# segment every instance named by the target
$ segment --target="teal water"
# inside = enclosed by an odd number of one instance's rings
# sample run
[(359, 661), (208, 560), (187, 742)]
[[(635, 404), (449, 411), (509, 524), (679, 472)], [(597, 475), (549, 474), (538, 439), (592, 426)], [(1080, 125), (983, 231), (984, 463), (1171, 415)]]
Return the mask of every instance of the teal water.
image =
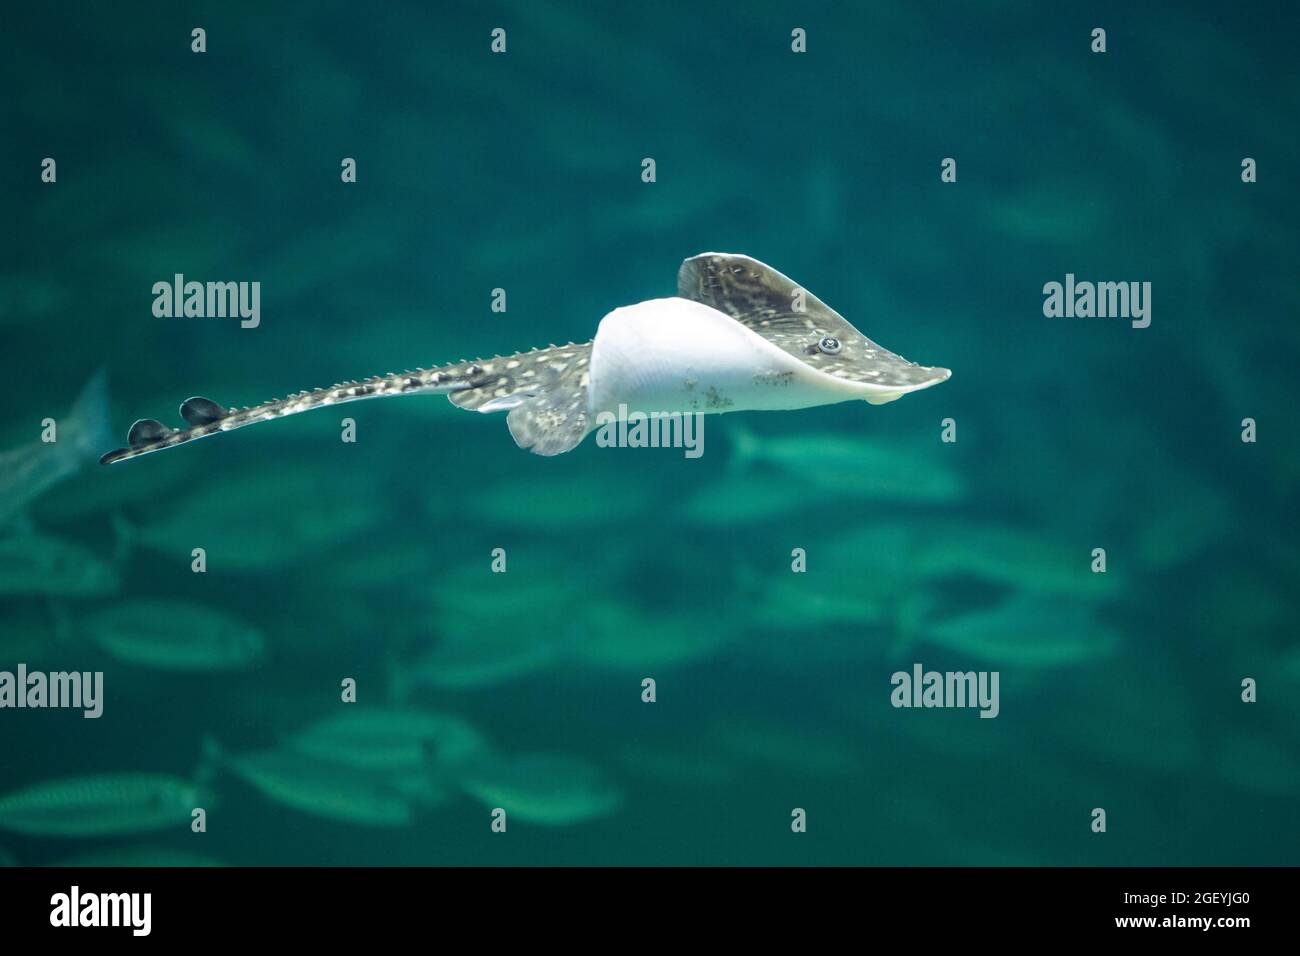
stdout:
[[(103, 717), (66, 710), (0, 710), (0, 860), (260, 864), (1289, 864), (1300, 846), (1300, 653), (1296, 646), (1297, 359), (1296, 15), (1283, 5), (948, 5), (527, 3), (355, 5), (62, 5), (9, 13), (0, 43), (0, 203), (7, 225), (0, 271), (4, 536), (0, 541), (0, 667), (104, 672)], [(39, 444), (43, 418), (76, 428), (68, 410), (96, 369), (108, 372), (106, 452), (139, 416), (177, 424), (176, 404), (194, 394), (238, 407), (331, 382), (588, 338), (609, 309), (673, 293), (680, 260), (708, 249), (746, 253), (792, 276), (889, 350), (954, 371), (951, 381), (887, 405), (709, 416), (698, 461), (675, 450), (580, 448), (549, 460), (516, 449), (500, 415), (467, 414), (436, 395), (367, 402), (289, 419), (104, 469), (80, 454), (78, 470), (35, 494), (33, 480), (64, 446)], [(4, 800), (48, 781), (130, 771), (165, 774), (211, 788), (174, 812), (121, 794), (69, 811), (43, 808), (25, 833)], [(154, 317), (152, 285), (174, 276), (261, 283), (261, 323)], [(999, 672), (999, 713), (891, 707), (891, 675), (913, 668)], [(1070, 273), (1082, 280), (1151, 282), (1151, 323), (1043, 316), (1043, 286)], [(190, 832), (188, 804), (207, 809), (207, 833)], [(1094, 26), (1107, 28), (1107, 53), (1088, 50)], [(807, 29), (808, 53), (790, 52), (792, 28)], [(507, 53), (490, 53), (493, 27), (507, 29)], [(357, 183), (340, 182), (342, 158), (357, 159)], [(193, 27), (207, 29), (207, 53), (190, 52)], [(98, 834), (62, 837), (70, 816)], [(940, 182), (943, 158), (957, 159), (957, 182)], [(1258, 182), (1242, 183), (1242, 158), (1257, 160)], [(42, 158), (57, 160), (57, 182), (41, 182)], [(491, 831), (493, 808), (507, 809), (506, 834)]]

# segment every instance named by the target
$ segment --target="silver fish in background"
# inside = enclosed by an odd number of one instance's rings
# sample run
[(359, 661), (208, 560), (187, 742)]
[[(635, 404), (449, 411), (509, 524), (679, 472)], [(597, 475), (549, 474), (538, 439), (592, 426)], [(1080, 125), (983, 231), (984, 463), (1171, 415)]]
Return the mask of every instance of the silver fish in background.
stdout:
[(1167, 489), (1163, 494), (1153, 494), (1143, 510), (1135, 531), (1134, 548), (1139, 565), (1149, 571), (1165, 571), (1194, 559), (1210, 550), (1237, 525), (1231, 504), (1224, 495), (1210, 484), (1192, 475), (1183, 474), (1178, 485)]
[(188, 456), (174, 456), (164, 467), (137, 472), (108, 482), (102, 481), (102, 472), (84, 470), (55, 486), (30, 505), (29, 512), (33, 523), (38, 528), (79, 527), (83, 522), (134, 510), (146, 515), (157, 508), (159, 503), (182, 498), (202, 480), (202, 460)]
[(1065, 194), (1049, 180), (1040, 180), (1018, 189), (1013, 193), (990, 197), (979, 205), (980, 213), (991, 227), (1013, 239), (1069, 247), (1089, 241), (1112, 220), (1115, 213), (1115, 200), (1102, 182), (1080, 182), (1069, 194)]
[(362, 709), (360, 704), (347, 706), (341, 713), (320, 719), (287, 736), (284, 742), (289, 749), (307, 756), (369, 771), (412, 771), (422, 769), (431, 761), (439, 767), (453, 767), (488, 751), (489, 745), (486, 737), (467, 721), (453, 715), (409, 707), (384, 707)]
[(854, 776), (864, 770), (864, 755), (853, 739), (824, 725), (800, 727), (752, 715), (720, 719), (704, 730), (702, 736), (734, 759), (746, 765), (792, 771), (802, 779), (811, 776), (834, 777)]
[(34, 323), (57, 317), (60, 312), (73, 304), (75, 300), (73, 290), (49, 275), (18, 275), (11, 273), (0, 275), (0, 326)]
[(1115, 572), (1095, 573), (1091, 570), (1091, 541), (1071, 542), (996, 522), (957, 518), (867, 525), (831, 540), (821, 551), (819, 561), (869, 566), (872, 577), (888, 571), (898, 579), (929, 582), (962, 577), (1023, 592), (1101, 600), (1113, 597), (1123, 589), (1122, 576)]
[[(967, 712), (960, 708), (936, 708), (925, 713), (924, 719), (899, 721), (897, 728), (897, 743), (905, 747), (911, 753), (934, 753), (955, 762), (962, 760), (982, 761), (1014, 759), (1013, 754), (1027, 752), (1024, 729), (1013, 722), (998, 720), (970, 720)], [(861, 712), (855, 712), (852, 716), (861, 720)]]
[[(470, 617), (488, 614), (498, 614), (503, 616), (530, 615), (536, 620), (557, 621), (569, 619), (587, 599), (590, 579), (602, 570), (571, 572), (551, 564), (537, 568), (520, 568), (516, 565), (507, 573), (492, 573), (486, 561), (479, 563), (461, 563), (438, 574), (428, 586), (441, 620), (454, 620), (459, 615)], [(510, 559), (517, 561), (523, 554), (522, 549), (514, 549)], [(540, 557), (543, 552), (539, 549), (533, 553)], [(443, 630), (455, 629), (444, 626)]]
[(295, 471), (259, 469), (255, 472), (241, 472), (204, 482), (171, 505), (157, 508), (137, 524), (122, 522), (119, 531), (128, 543), (187, 558), (195, 547), (204, 547), (210, 568), (246, 572), (282, 567), (308, 555), (318, 554), (346, 543), (352, 537), (372, 526), (382, 514), (382, 500), (368, 473), (334, 474), (329, 481), (321, 481), (317, 475)]
[(1014, 595), (992, 606), (938, 616), (914, 623), (903, 636), (904, 640), (942, 649), (988, 664), (1020, 668), (1047, 668), (1068, 666), (1111, 656), (1120, 644), (1116, 632), (1096, 619), (1090, 607), (1071, 604), (1059, 598), (1048, 598), (1032, 595)]
[(743, 468), (759, 464), (775, 469), (790, 479), (809, 488), (865, 499), (899, 503), (950, 504), (964, 499), (967, 487), (959, 471), (944, 461), (946, 447), (936, 440), (925, 446), (910, 445), (897, 440), (830, 433), (797, 433), (786, 435), (760, 436), (738, 425), (728, 425), (736, 465)]
[(578, 757), (552, 754), (529, 754), (525, 755), (495, 755), (481, 759), (461, 772), (457, 780), (461, 788), (489, 808), (503, 808), (507, 814), (507, 823), (512, 819), (549, 826), (563, 826), (605, 816), (614, 812), (621, 802), (621, 793), (597, 767)]
[(321, 565), (312, 565), (303, 571), (308, 584), (336, 597), (350, 593), (364, 595), (368, 609), (374, 596), (392, 588), (422, 594), (444, 570), (444, 565), (435, 549), (430, 548), (425, 537), (414, 537), (404, 540), (386, 542), (382, 549), (354, 548), (332, 555), (329, 561)]
[(54, 779), (30, 785), (0, 797), (0, 830), (34, 836), (63, 837), (104, 837), (171, 829), (188, 833), (194, 808), (212, 808), (212, 794), (199, 785), (175, 776), (153, 773), (122, 772)]
[(747, 568), (747, 585), (754, 595), (748, 607), (755, 624), (766, 629), (801, 631), (825, 625), (842, 624), (869, 628), (892, 620), (895, 605), (906, 592), (907, 581), (895, 586), (880, 586), (881, 577), (874, 567), (823, 560), (819, 552), (814, 551), (809, 569), (797, 575), (789, 573), (784, 567), (761, 574)]
[(88, 615), (78, 629), (88, 640), (118, 660), (157, 670), (206, 672), (244, 669), (258, 665), (266, 657), (266, 640), (258, 629), (224, 612), (194, 604), (169, 599), (128, 599)]
[(56, 860), (50, 866), (75, 868), (132, 867), (219, 867), (227, 865), (220, 860), (200, 854), (159, 846), (142, 845), (106, 848), (78, 854)]
[(731, 785), (742, 776), (743, 769), (739, 762), (719, 749), (714, 741), (677, 740), (676, 741), (651, 743), (635, 741), (625, 744), (616, 755), (620, 772), (630, 777), (647, 781), (657, 786), (667, 785), (676, 788), (691, 790), (707, 789), (714, 790)]
[(420, 688), (434, 688), (442, 690), (473, 690), (505, 684), (546, 669), (564, 659), (568, 650), (576, 643), (567, 631), (530, 628), (527, 616), (512, 617), (492, 614), (486, 610), (478, 616), (460, 616), (455, 619), (455, 629), (416, 656), (407, 666), (394, 674), (393, 693), (400, 697)]
[(1116, 573), (1092, 573), (1090, 542), (1075, 544), (1006, 525), (979, 521), (948, 522), (944, 529), (933, 525), (922, 534), (923, 541), (915, 553), (916, 569), (921, 576), (930, 579), (960, 575), (1033, 593), (1105, 598), (1120, 590), (1121, 577)]
[[(25, 662), (30, 670), (46, 669), (43, 664), (66, 657), (68, 646), (60, 640), (62, 622), (67, 619), (62, 610), (48, 607), (42, 601), (29, 601), (6, 608), (4, 622), (0, 630), (0, 663), (0, 669), (13, 669), (15, 662)], [(64, 660), (58, 663), (76, 663)]]
[(273, 748), (242, 754), (224, 755), (210, 742), (206, 746), (210, 761), (233, 773), (269, 800), (302, 813), (345, 823), (379, 827), (407, 827), (414, 822), (414, 802), (408, 790), (395, 783), (383, 774), (359, 771), (355, 768), (281, 748)]
[(1223, 780), (1233, 786), (1270, 796), (1284, 796), (1300, 793), (1300, 762), (1295, 755), (1294, 747), (1288, 747), (1268, 738), (1236, 732), (1222, 739), (1217, 757), (1217, 769)]
[(641, 673), (647, 668), (671, 668), (709, 658), (734, 641), (739, 627), (734, 618), (713, 608), (661, 607), (650, 611), (625, 602), (600, 597), (590, 600), (572, 629), (574, 636), (566, 661), (596, 669)]
[(682, 504), (680, 513), (687, 522), (701, 526), (726, 528), (770, 521), (806, 510), (808, 506), (807, 499), (793, 492), (784, 482), (773, 481), (770, 476), (741, 473), (711, 482), (688, 494)]
[(578, 475), (530, 477), (493, 484), (481, 490), (467, 502), (464, 510), (474, 517), (504, 526), (543, 530), (560, 530), (621, 524), (642, 519), (654, 513), (655, 496), (643, 486), (631, 483), (612, 486), (598, 474), (588, 472)]
[(67, 415), (55, 419), (55, 442), (44, 442), (38, 439), (0, 454), (0, 528), (5, 527), (23, 514), (28, 505), (52, 487), (98, 459), (97, 451), (109, 434), (109, 403), (106, 371), (99, 370), (86, 383)]
[(0, 538), (0, 597), (19, 596), (47, 596), (69, 599), (106, 597), (115, 594), (120, 588), (120, 576), (115, 566), (79, 544), (46, 534), (26, 533)]
[(437, 614), (431, 616), (428, 631), (436, 637), (392, 673), (392, 693), (399, 699), (420, 688), (465, 690), (494, 687), (543, 670), (566, 659), (581, 641), (574, 620), (580, 619), (585, 593), (572, 576), (550, 570), (491, 573), (486, 563), (477, 566), (465, 565), (440, 576), (432, 591)]
[(1055, 697), (1057, 712), (1041, 716), (1032, 730), (1052, 753), (1085, 755), (1101, 763), (1146, 773), (1189, 774), (1206, 764), (1206, 744), (1204, 734), (1198, 730), (1199, 708), (1193, 704), (1184, 686), (1157, 667), (1137, 668), (1131, 659), (1121, 656), (1091, 675), (1089, 681)]

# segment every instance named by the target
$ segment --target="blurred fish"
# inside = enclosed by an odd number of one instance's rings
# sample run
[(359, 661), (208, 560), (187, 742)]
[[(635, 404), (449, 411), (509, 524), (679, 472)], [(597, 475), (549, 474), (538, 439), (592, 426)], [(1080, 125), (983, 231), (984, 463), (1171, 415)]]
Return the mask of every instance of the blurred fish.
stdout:
[(467, 510), (475, 517), (509, 526), (542, 529), (584, 528), (632, 520), (649, 512), (654, 500), (653, 490), (637, 482), (611, 483), (601, 474), (589, 471), (577, 476), (549, 477), (534, 476), (492, 485), (480, 491), (468, 501)]
[(650, 745), (631, 743), (622, 749), (618, 757), (619, 766), (626, 773), (656, 785), (708, 790), (728, 785), (741, 777), (743, 769), (735, 758), (720, 751), (714, 742), (702, 748), (697, 740), (675, 742), (670, 745)]
[(383, 776), (384, 784), (398, 795), (408, 800), (413, 807), (425, 810), (441, 805), (457, 793), (454, 781), (445, 768), (430, 762), (421, 767), (388, 771)]
[(161, 774), (126, 772), (54, 779), (28, 786), (0, 797), (0, 829), (28, 835), (56, 837), (103, 837), (168, 829), (187, 830), (193, 809), (212, 807), (212, 794), (185, 779)]
[(1281, 796), (1300, 794), (1300, 765), (1293, 748), (1281, 746), (1264, 737), (1234, 732), (1223, 739), (1218, 755), (1218, 770), (1221, 777), (1232, 785), (1266, 795)]
[(38, 322), (57, 317), (59, 313), (71, 307), (75, 300), (72, 290), (52, 278), (30, 275), (5, 274), (0, 276), (0, 325), (13, 325)]
[[(220, 222), (220, 228), (211, 234), (201, 234), (182, 221), (154, 223), (136, 219), (129, 227), (111, 227), (115, 242), (98, 244), (87, 253), (104, 269), (121, 274), (170, 275), (174, 273), (174, 264), (178, 261), (212, 263), (215, 272), (225, 272), (214, 265), (229, 263), (232, 243), (242, 241), (249, 226), (238, 218), (222, 217), (221, 211), (213, 210), (214, 222)], [(159, 188), (167, 188), (160, 179), (166, 174), (160, 169)]]
[(493, 573), (484, 565), (466, 564), (439, 577), (433, 588), (436, 640), (405, 666), (394, 670), (393, 693), (400, 699), (413, 688), (428, 687), (465, 690), (490, 687), (516, 680), (565, 659), (581, 640), (581, 633), (575, 622), (580, 619), (584, 593), (573, 578), (563, 573), (519, 571)]
[(1116, 765), (1149, 773), (1183, 774), (1200, 765), (1205, 750), (1197, 731), (1197, 711), (1190, 705), (1183, 685), (1162, 673), (1160, 663), (1139, 668), (1132, 662), (1119, 657), (1073, 695), (1057, 695), (1058, 711), (1038, 718), (1033, 730), (1046, 737), (1045, 745), (1052, 753), (1067, 754), (1073, 749), (1094, 755), (1113, 771)]
[(458, 781), (462, 789), (491, 808), (501, 807), (506, 810), (507, 818), (544, 825), (562, 826), (608, 815), (613, 812), (621, 801), (621, 794), (599, 769), (580, 758), (562, 755), (532, 754), (528, 755), (496, 755), (480, 759), (461, 771)]
[(1013, 722), (993, 719), (972, 721), (962, 708), (933, 708), (896, 722), (897, 730), (902, 742), (910, 749), (917, 747), (950, 758), (987, 762), (992, 758), (1005, 759), (1012, 753), (1025, 760), (1031, 753), (1027, 747), (1022, 728)]
[(829, 624), (845, 624), (863, 626), (877, 625), (893, 619), (897, 595), (876, 586), (878, 580), (868, 570), (841, 562), (830, 563), (814, 560), (806, 572), (795, 574), (784, 568), (767, 576), (749, 609), (756, 625), (783, 630), (803, 630)]
[(593, 667), (623, 669), (640, 672), (647, 668), (666, 668), (704, 659), (716, 653), (734, 639), (738, 625), (734, 618), (705, 608), (693, 613), (674, 608), (642, 609), (625, 601), (598, 598), (587, 603), (579, 619), (572, 624), (574, 635), (568, 650), (573, 660)]
[(63, 610), (57, 606), (47, 607), (44, 602), (24, 602), (4, 609), (4, 625), (0, 629), (0, 662), (25, 662), (30, 669), (68, 669), (63, 667), (45, 668), (40, 662), (49, 662), (53, 656), (66, 657), (69, 647), (58, 639), (63, 636), (62, 625), (67, 620)]
[(453, 715), (406, 707), (382, 707), (361, 709), (361, 704), (347, 705), (341, 713), (319, 720), (286, 737), (285, 745), (298, 753), (364, 770), (389, 771), (412, 771), (424, 768), (431, 760), (437, 767), (454, 767), (489, 750), (487, 739), (467, 721)]
[(452, 629), (394, 675), (394, 693), (401, 698), (413, 688), (431, 687), (447, 690), (467, 690), (487, 688), (510, 682), (544, 669), (563, 658), (568, 648), (576, 644), (572, 630), (554, 630), (528, 625), (527, 620), (506, 618), (485, 611), (480, 614), (458, 616)]
[(927, 528), (912, 521), (885, 520), (876, 521), (833, 535), (818, 547), (811, 548), (808, 555), (808, 574), (818, 578), (827, 577), (846, 587), (877, 598), (896, 596), (907, 587), (920, 582), (916, 567), (916, 557), (929, 535)]
[(271, 749), (238, 755), (221, 755), (210, 741), (207, 748), (214, 763), (230, 770), (268, 799), (300, 812), (341, 822), (375, 827), (404, 827), (413, 824), (413, 801), (384, 775), (360, 771), (343, 764), (322, 760), (286, 749)]
[(796, 771), (800, 774), (830, 777), (850, 775), (860, 772), (863, 766), (863, 751), (845, 738), (834, 736), (824, 728), (812, 730), (749, 715), (744, 718), (728, 718), (715, 723), (705, 733), (706, 738), (717, 743), (722, 750), (743, 761), (758, 765)]
[(158, 670), (179, 671), (220, 671), (244, 669), (255, 666), (265, 658), (266, 643), (262, 633), (253, 627), (221, 611), (176, 600), (139, 598), (116, 603), (86, 617), (80, 628), (89, 640), (119, 660)]
[(747, 524), (770, 520), (808, 509), (809, 505), (807, 498), (795, 492), (782, 481), (774, 481), (765, 475), (737, 474), (705, 484), (687, 496), (680, 511), (688, 522), (705, 526), (721, 527)]
[(1291, 648), (1278, 659), (1275, 666), (1280, 677), (1289, 682), (1295, 682), (1300, 691), (1300, 648)]
[(52, 489), (30, 507), (30, 513), (39, 527), (76, 522), (80, 519), (113, 514), (133, 506), (152, 508), (154, 503), (183, 495), (185, 487), (193, 485), (200, 463), (196, 458), (176, 456), (157, 468), (117, 475), (105, 482), (102, 471), (82, 472)]
[(106, 373), (101, 369), (93, 375), (80, 392), (68, 414), (56, 420), (55, 442), (45, 442), (38, 440), (0, 454), (0, 527), (4, 527), (24, 512), (27, 506), (52, 486), (97, 460), (95, 450), (102, 447), (109, 432), (109, 409)]
[(759, 436), (739, 425), (732, 425), (730, 430), (737, 464), (742, 467), (757, 463), (769, 466), (797, 481), (817, 489), (871, 500), (938, 504), (959, 501), (965, 496), (965, 482), (955, 469), (941, 461), (944, 446), (937, 442), (925, 447), (871, 437), (854, 437), (836, 433), (800, 433), (776, 436)]
[(442, 570), (430, 583), (430, 591), (440, 612), (448, 616), (491, 613), (509, 617), (524, 614), (540, 621), (559, 620), (568, 615), (585, 598), (586, 590), (582, 581), (590, 582), (591, 571), (584, 569), (572, 575), (550, 562), (543, 569), (518, 567), (506, 573), (493, 573), (485, 560), (481, 562), (458, 562), (455, 567)]
[(117, 569), (80, 545), (63, 539), (44, 534), (32, 533), (0, 538), (0, 596), (21, 596), (46, 595), (63, 599), (104, 597), (116, 593), (121, 585)]
[(1153, 495), (1138, 519), (1135, 546), (1137, 559), (1144, 568), (1155, 571), (1165, 570), (1186, 562), (1202, 554), (1228, 533), (1234, 525), (1231, 508), (1223, 496), (1209, 485), (1184, 476), (1184, 480), (1162, 494)]
[[(904, 530), (904, 542), (912, 536), (899, 526), (881, 525), (868, 536), (858, 533), (848, 540), (831, 538), (824, 546), (816, 535), (809, 540), (807, 568), (803, 573), (793, 573), (785, 561), (764, 572), (742, 562), (740, 597), (733, 614), (748, 622), (748, 631), (739, 646), (747, 656), (782, 669), (859, 666), (882, 659), (900, 627), (908, 602), (922, 592), (905, 559), (908, 553), (894, 539), (894, 530)], [(799, 635), (798, 645), (791, 646), (791, 635)]]
[(1020, 241), (1040, 242), (1069, 246), (1089, 241), (1112, 218), (1114, 209), (1113, 193), (1101, 184), (1081, 184), (1076, 182), (1071, 190), (1062, 190), (1059, 183), (1044, 178), (1013, 194), (989, 199), (982, 210), (989, 223), (1006, 235)]
[[(439, 553), (422, 537), (413, 537), (407, 540), (389, 541), (381, 548), (349, 549), (332, 557), (324, 566), (312, 566), (309, 570), (311, 581), (336, 595), (350, 591), (379, 592), (407, 589), (424, 591), (442, 573), (443, 563)], [(368, 606), (372, 597), (371, 593), (365, 593)]]
[[(376, 211), (354, 214), (346, 221), (313, 230), (304, 229), (287, 239), (264, 262), (265, 274), (276, 278), (277, 294), (282, 294), (288, 303), (307, 295), (349, 281), (358, 281), (370, 270), (391, 262), (402, 254), (400, 241), (393, 230), (380, 230), (381, 220)], [(337, 229), (345, 229), (368, 238), (358, 244), (356, 255), (344, 261), (339, 258), (334, 247)]]
[(1118, 637), (1112, 629), (1098, 621), (1088, 607), (1069, 604), (1058, 599), (1029, 595), (1014, 595), (992, 606), (946, 615), (917, 623), (911, 635), (922, 644), (939, 647), (980, 661), (1010, 668), (1047, 668), (1065, 666), (1110, 656), (1118, 645)]
[(1113, 573), (1093, 573), (1091, 569), (1091, 543), (1083, 542), (1075, 545), (1005, 525), (982, 522), (957, 522), (942, 528), (933, 528), (915, 554), (916, 569), (923, 577), (934, 578), (950, 575), (964, 575), (1030, 592), (1053, 594), (1104, 597), (1118, 590), (1118, 579)]
[(359, 471), (325, 477), (308, 470), (282, 469), (248, 473), (205, 482), (176, 502), (170, 510), (160, 508), (138, 527), (124, 526), (124, 537), (149, 548), (187, 557), (194, 547), (205, 547), (209, 566), (247, 572), (275, 568), (340, 545), (372, 525), (381, 513), (382, 499)]
[[(318, 679), (301, 671), (291, 675), (286, 667), (272, 681), (259, 683), (256, 693), (229, 695), (223, 702), (223, 713), (230, 726), (247, 729), (264, 728), (292, 728), (303, 722), (304, 716), (318, 713), (322, 704)], [(215, 741), (208, 741), (208, 764), (210, 770), (216, 770), (221, 752)]]
[(196, 161), (219, 168), (222, 172), (237, 175), (247, 175), (260, 164), (260, 158), (257, 154), (258, 141), (244, 135), (236, 124), (224, 122), (211, 115), (195, 115), (182, 118), (173, 111), (165, 108), (156, 113), (161, 127), (160, 134), (165, 130), (169, 137), (171, 147)]
[(161, 846), (126, 846), (100, 849), (59, 859), (48, 865), (59, 867), (89, 868), (134, 867), (218, 867), (227, 865), (217, 859), (200, 854)]
[[(1241, 656), (1240, 666), (1246, 667), (1245, 674), (1260, 664), (1260, 651), (1279, 636), (1291, 633), (1297, 613), (1298, 594), (1263, 573), (1266, 566), (1265, 547), (1260, 539), (1266, 533), (1260, 528), (1258, 533), (1251, 536), (1252, 560), (1217, 566), (1207, 580), (1203, 580), (1185, 597), (1187, 616), (1194, 631), (1214, 644), (1222, 639), (1224, 622), (1231, 621), (1233, 653)], [(1282, 572), (1281, 580), (1298, 580), (1297, 570)], [(1300, 667), (1294, 676), (1300, 680)], [(1300, 707), (1300, 696), (1294, 702)], [(1272, 652), (1262, 656), (1273, 658)]]

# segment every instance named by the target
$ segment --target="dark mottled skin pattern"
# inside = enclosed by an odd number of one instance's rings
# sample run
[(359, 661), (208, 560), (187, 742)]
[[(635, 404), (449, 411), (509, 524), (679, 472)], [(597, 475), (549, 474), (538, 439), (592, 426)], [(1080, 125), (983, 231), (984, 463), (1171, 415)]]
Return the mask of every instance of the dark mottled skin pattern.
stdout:
[[(579, 389), (585, 436), (586, 370), (590, 356), (590, 344), (571, 344), (509, 355), (461, 362), (441, 367), (395, 373), (300, 393), (246, 408), (232, 410), (219, 420), (176, 430), (147, 419), (131, 428), (138, 440), (130, 446), (107, 453), (101, 459), (102, 465), (125, 460), (245, 426), (310, 410), (365, 399), (404, 394), (427, 393), (448, 393), (451, 400), (460, 407), (477, 410), (487, 403), (521, 393), (535, 393), (540, 397), (560, 382), (572, 382), (573, 387), (565, 390), (569, 398)], [(512, 434), (528, 436), (533, 445), (547, 445), (530, 419), (527, 409), (539, 399), (528, 398), (512, 410), (510, 420)], [(544, 416), (553, 417), (552, 400), (547, 399), (538, 410)]]
[[(457, 407), (482, 411), (506, 411), (509, 429), (517, 445), (542, 455), (557, 455), (578, 445), (590, 429), (587, 398), (592, 342), (547, 348), (344, 383), (228, 412), (208, 399), (193, 397), (181, 406), (188, 428), (174, 429), (147, 418), (132, 426), (127, 447), (103, 455), (101, 464), (122, 461), (248, 425), (336, 404), (384, 396), (419, 393), (445, 393)], [(947, 379), (948, 370), (920, 366), (876, 345), (820, 300), (777, 271), (744, 255), (708, 253), (685, 260), (678, 273), (679, 296), (717, 308), (814, 369), (848, 380), (888, 387), (915, 387)], [(730, 406), (730, 400), (712, 391), (707, 397), (707, 408), (720, 411)], [(831, 355), (818, 348), (818, 342), (828, 336), (839, 340), (841, 350)], [(790, 382), (788, 375), (763, 377), (761, 383), (777, 387)], [(797, 293), (802, 297), (803, 309), (796, 308)]]
[[(869, 339), (818, 298), (769, 266), (741, 254), (706, 253), (683, 261), (678, 277), (678, 295), (708, 305), (738, 320), (768, 341), (815, 369), (848, 380), (884, 386), (910, 386), (947, 379), (948, 370), (921, 366), (885, 349)], [(838, 339), (842, 347), (837, 354), (825, 354), (817, 348), (818, 341), (827, 336)], [(796, 293), (802, 291), (804, 311), (795, 311)]]

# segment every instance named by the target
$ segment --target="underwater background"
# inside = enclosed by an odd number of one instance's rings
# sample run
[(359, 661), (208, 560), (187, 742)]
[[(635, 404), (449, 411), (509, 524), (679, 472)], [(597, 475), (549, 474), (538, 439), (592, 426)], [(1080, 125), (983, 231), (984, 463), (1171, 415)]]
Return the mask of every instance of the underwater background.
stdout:
[[(0, 861), (195, 864), (1296, 864), (1300, 847), (1300, 658), (1297, 631), (1300, 361), (1296, 12), (1284, 4), (520, 3), (29, 5), (7, 11), (0, 41), (1, 242), (0, 669), (103, 671), (103, 716), (53, 709), (0, 709)], [(343, 380), (589, 338), (609, 309), (673, 293), (680, 260), (708, 249), (748, 254), (792, 276), (888, 350), (954, 371), (951, 381), (879, 408), (856, 402), (798, 412), (708, 416), (699, 460), (672, 449), (579, 448), (548, 459), (516, 449), (500, 416), (468, 414), (437, 395), (348, 404), (105, 469), (94, 463), (142, 416), (177, 425), (176, 404), (194, 394), (238, 407)], [(260, 281), (261, 322), (154, 317), (152, 285), (177, 273), (201, 281)], [(1043, 316), (1044, 283), (1078, 280), (1151, 282), (1151, 323)], [(1001, 710), (894, 708), (892, 673), (997, 670)], [(192, 833), (190, 806), (206, 808), (206, 833)], [(40, 442), (44, 419), (58, 421), (60, 442)], [(342, 158), (356, 158), (357, 182), (341, 182)]]

